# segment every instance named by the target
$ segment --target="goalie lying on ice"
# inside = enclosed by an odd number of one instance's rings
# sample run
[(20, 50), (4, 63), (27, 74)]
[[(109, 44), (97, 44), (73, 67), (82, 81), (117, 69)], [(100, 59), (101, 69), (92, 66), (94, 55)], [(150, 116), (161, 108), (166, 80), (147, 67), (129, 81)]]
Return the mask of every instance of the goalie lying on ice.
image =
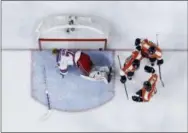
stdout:
[(94, 81), (103, 81), (107, 84), (110, 82), (111, 78), (111, 74), (112, 68), (107, 66), (97, 66), (94, 64), (93, 63), (89, 56), (85, 53), (81, 51), (73, 51), (65, 49), (55, 49), (51, 52), (54, 54), (56, 54), (56, 58), (57, 66), (59, 69), (60, 74), (64, 77), (64, 76), (68, 74), (68, 67), (71, 66), (76, 66), (81, 72), (82, 73), (81, 76), (82, 77), (89, 80)]

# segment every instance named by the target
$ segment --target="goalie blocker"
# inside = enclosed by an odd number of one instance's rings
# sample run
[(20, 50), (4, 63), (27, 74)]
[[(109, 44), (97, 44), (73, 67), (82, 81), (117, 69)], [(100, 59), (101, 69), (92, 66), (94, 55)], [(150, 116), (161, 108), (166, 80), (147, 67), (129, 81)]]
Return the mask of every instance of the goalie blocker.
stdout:
[(81, 51), (73, 51), (65, 49), (55, 49), (51, 52), (54, 54), (56, 54), (56, 58), (57, 66), (59, 69), (60, 74), (64, 77), (65, 76), (68, 74), (68, 67), (71, 66), (75, 66), (82, 72), (81, 77), (91, 81), (103, 81), (107, 84), (110, 82), (111, 78), (111, 74), (112, 68), (107, 66), (97, 66), (94, 64), (93, 63), (89, 56), (85, 53)]

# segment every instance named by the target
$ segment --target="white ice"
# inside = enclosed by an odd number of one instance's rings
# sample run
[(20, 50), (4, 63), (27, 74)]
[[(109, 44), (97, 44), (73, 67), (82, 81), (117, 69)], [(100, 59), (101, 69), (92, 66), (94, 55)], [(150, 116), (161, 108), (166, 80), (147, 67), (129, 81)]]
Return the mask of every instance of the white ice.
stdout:
[[(142, 104), (127, 100), (123, 86), (119, 81), (117, 75), (116, 86), (116, 96), (111, 102), (99, 108), (83, 113), (68, 113), (55, 111), (47, 121), (40, 121), (39, 118), (46, 112), (46, 108), (33, 100), (30, 96), (30, 51), (23, 50), (21, 51), (8, 51), (4, 50), (2, 54), (2, 131), (15, 131), (19, 132), (24, 131), (99, 131), (161, 131), (166, 131), (170, 132), (175, 131), (187, 131), (187, 51), (181, 52), (164, 52), (164, 57), (165, 63), (162, 67), (162, 74), (165, 85), (164, 89), (158, 81), (158, 93), (154, 97), (151, 102)], [(155, 36), (156, 32), (160, 34), (160, 47), (167, 49), (187, 49), (187, 2), (139, 2), (83, 2), (33, 2), (29, 2), (2, 2), (2, 28), (3, 36), (2, 44), (3, 48), (26, 48), (33, 45), (32, 41), (33, 37), (32, 31), (36, 21), (45, 15), (62, 12), (76, 12), (93, 14), (103, 16), (110, 20), (114, 28), (114, 33), (117, 41), (109, 45), (110, 48), (133, 48), (133, 42), (136, 37), (147, 37), (155, 41)], [(143, 65), (136, 76), (134, 81), (127, 83), (128, 91), (130, 97), (136, 90), (140, 89), (143, 81), (148, 78), (148, 75), (143, 73)], [(116, 54), (120, 55), (122, 62), (131, 52), (118, 52), (117, 50)], [(118, 70), (118, 64), (117, 60), (116, 70)]]

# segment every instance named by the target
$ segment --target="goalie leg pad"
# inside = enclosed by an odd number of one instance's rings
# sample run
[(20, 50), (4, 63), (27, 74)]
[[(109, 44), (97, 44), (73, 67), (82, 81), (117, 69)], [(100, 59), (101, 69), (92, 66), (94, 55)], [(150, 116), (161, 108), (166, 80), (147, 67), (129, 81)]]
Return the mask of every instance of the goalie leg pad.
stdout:
[(108, 76), (107, 72), (97, 71), (92, 71), (89, 75), (90, 78), (93, 78), (98, 81), (104, 81), (107, 85), (108, 83)]
[(110, 73), (111, 70), (110, 69), (108, 66), (95, 66), (94, 70), (102, 72)]

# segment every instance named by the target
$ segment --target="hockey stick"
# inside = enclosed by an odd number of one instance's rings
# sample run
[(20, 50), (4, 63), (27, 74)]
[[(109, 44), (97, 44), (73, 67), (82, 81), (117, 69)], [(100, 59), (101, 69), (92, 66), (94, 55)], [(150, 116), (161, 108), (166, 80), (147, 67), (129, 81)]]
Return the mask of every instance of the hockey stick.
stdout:
[[(129, 100), (127, 89), (126, 84), (124, 82), (124, 86), (127, 98)], [(119, 63), (120, 70), (122, 68), (119, 55), (117, 55)]]
[[(162, 80), (161, 67), (162, 66), (158, 65), (159, 73), (160, 80), (163, 87), (165, 87), (163, 80)], [(156, 34), (157, 47), (158, 45), (159, 47), (158, 40), (158, 34)]]
[(52, 108), (51, 107), (50, 98), (47, 85), (47, 79), (45, 66), (43, 66), (43, 77), (44, 75), (43, 79), (44, 77), (45, 92), (47, 103), (48, 108), (48, 112), (44, 114), (44, 117), (43, 115), (42, 120), (44, 120), (48, 119), (51, 114), (51, 110)]

